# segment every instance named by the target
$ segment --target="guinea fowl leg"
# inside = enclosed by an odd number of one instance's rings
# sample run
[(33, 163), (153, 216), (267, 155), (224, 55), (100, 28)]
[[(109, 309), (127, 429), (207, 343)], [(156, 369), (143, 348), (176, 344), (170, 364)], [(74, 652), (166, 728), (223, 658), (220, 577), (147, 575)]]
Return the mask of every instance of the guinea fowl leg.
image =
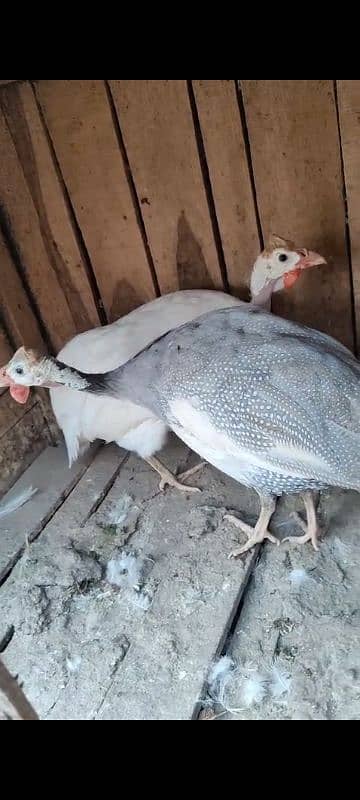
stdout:
[(298, 544), (304, 544), (311, 540), (314, 550), (319, 551), (318, 542), (319, 527), (315, 507), (315, 499), (313, 494), (310, 490), (301, 494), (305, 507), (307, 519), (306, 524), (297, 513), (294, 515), (304, 531), (304, 536), (290, 536), (283, 539), (283, 542), (292, 541)]
[(201, 490), (197, 487), (191, 487), (181, 482), (196, 472), (204, 466), (203, 462), (188, 470), (176, 476), (169, 470), (155, 457), (149, 457), (144, 460), (160, 475), (161, 479), (159, 484), (159, 488), (161, 491), (168, 485), (173, 487), (182, 492), (191, 493), (200, 492)]
[(279, 542), (268, 530), (268, 525), (276, 507), (276, 499), (271, 496), (260, 496), (261, 506), (260, 515), (254, 528), (248, 525), (233, 515), (226, 514), (224, 518), (232, 523), (243, 531), (248, 536), (248, 540), (246, 544), (230, 553), (229, 558), (236, 558), (249, 550), (254, 546), (262, 542), (267, 539), (278, 546)]

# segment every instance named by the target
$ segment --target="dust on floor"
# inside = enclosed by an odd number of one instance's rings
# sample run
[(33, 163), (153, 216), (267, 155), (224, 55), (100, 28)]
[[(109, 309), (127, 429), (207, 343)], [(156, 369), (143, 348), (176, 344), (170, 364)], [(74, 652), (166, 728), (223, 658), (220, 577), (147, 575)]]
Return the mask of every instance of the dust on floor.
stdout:
[[(360, 719), (360, 688), (358, 667), (360, 652), (359, 524), (360, 498), (353, 493), (336, 492), (321, 499), (321, 511), (328, 534), (318, 554), (307, 547), (285, 544), (277, 548), (269, 545), (237, 562), (226, 557), (242, 537), (223, 517), (229, 508), (253, 523), (257, 513), (257, 497), (208, 466), (191, 480), (204, 490), (198, 495), (182, 495), (172, 488), (159, 493), (157, 475), (137, 458), (112, 447), (95, 452), (67, 484), (58, 464), (56, 479), (62, 487), (62, 501), (47, 500), (45, 486), (28, 504), (27, 519), (32, 518), (28, 540), (37, 539), (24, 547), (24, 508), (11, 519), (1, 521), (0, 562), (2, 566), (0, 644), (7, 667), (16, 674), (41, 719), (249, 719)], [(162, 456), (168, 467), (181, 471), (197, 460), (182, 444), (172, 441)], [(298, 530), (290, 515), (295, 503), (291, 500), (282, 503), (273, 525), (274, 534), (282, 536)], [(37, 485), (30, 473), (21, 480)], [(36, 521), (35, 503), (44, 522)]]

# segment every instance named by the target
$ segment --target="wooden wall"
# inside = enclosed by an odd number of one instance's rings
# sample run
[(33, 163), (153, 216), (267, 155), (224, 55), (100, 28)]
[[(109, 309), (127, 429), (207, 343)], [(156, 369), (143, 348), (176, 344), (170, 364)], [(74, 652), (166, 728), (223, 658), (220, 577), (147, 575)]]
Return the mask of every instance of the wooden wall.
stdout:
[[(19, 344), (43, 345), (56, 351), (75, 333), (112, 320), (156, 296), (180, 288), (203, 287), (225, 288), (245, 298), (252, 264), (269, 231), (297, 240), (298, 245), (317, 249), (329, 259), (328, 267), (305, 273), (292, 292), (274, 299), (276, 312), (325, 330), (353, 348), (360, 338), (360, 81), (292, 81), (216, 80), (129, 81), (125, 80), (43, 81), (0, 81), (0, 365)], [(47, 406), (40, 394), (24, 409), (13, 405), (6, 394), (0, 396), (0, 474), (13, 475), (40, 433), (39, 447), (49, 438)]]

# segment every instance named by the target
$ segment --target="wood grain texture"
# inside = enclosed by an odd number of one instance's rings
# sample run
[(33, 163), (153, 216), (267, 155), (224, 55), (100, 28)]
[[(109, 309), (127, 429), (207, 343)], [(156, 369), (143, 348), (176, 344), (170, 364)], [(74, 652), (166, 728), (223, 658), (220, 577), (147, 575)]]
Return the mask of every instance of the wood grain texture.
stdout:
[(3, 112), (0, 108), (0, 202), (8, 233), (12, 238), (20, 262), (35, 304), (47, 330), (53, 347), (58, 350), (70, 338), (77, 332), (77, 326), (55, 270), (55, 266), (51, 261), (34, 201), (31, 195), (25, 175)]
[[(186, 500), (180, 493), (158, 493), (158, 476), (147, 465), (139, 466), (139, 459), (133, 454), (128, 459), (118, 447), (110, 446), (100, 450), (86, 472), (14, 568), (0, 591), (0, 640), (12, 624), (16, 630), (3, 658), (10, 672), (18, 671), (24, 690), (42, 719), (95, 719), (188, 720), (193, 718), (210, 667), (222, 651), (243, 591), (258, 556), (257, 549), (246, 555), (240, 568), (234, 569), (227, 555), (234, 543), (233, 528), (222, 521), (225, 507), (250, 509), (249, 492), (208, 466), (201, 478), (203, 494)], [(47, 495), (54, 488), (48, 486), (48, 454), (44, 453), (24, 476), (14, 492), (30, 484), (41, 487), (41, 494), (9, 518), (11, 530), (3, 535), (9, 558), (3, 564), (13, 563), (19, 556), (16, 545), (24, 550), (24, 530), (31, 541), (40, 521), (49, 507)], [(131, 548), (150, 564), (137, 589), (111, 586), (106, 568), (110, 560)], [(182, 442), (171, 440), (162, 454), (170, 470), (184, 469), (190, 453)], [(113, 532), (108, 523), (120, 498), (130, 499), (125, 519)], [(80, 671), (64, 680), (64, 657), (81, 657)], [(42, 626), (42, 607), (37, 586), (45, 586), (51, 609)], [(104, 577), (94, 578), (93, 565), (104, 565)], [(37, 669), (39, 665), (49, 678), (46, 682), (39, 681)], [(152, 604), (148, 611), (139, 607), (139, 599)], [(71, 600), (71, 612), (59, 615), (58, 608), (68, 607)]]
[(36, 86), (36, 90), (78, 222), (80, 226), (91, 260), (107, 315), (110, 321), (155, 297), (155, 291), (123, 163), (105, 87), (104, 81), (40, 81)]
[(32, 309), (29, 298), (13, 261), (6, 242), (0, 229), (0, 256), (1, 270), (0, 293), (0, 309), (12, 338), (13, 343), (17, 346), (24, 344), (29, 347), (41, 349), (44, 344), (37, 320)]
[[(4, 498), (5, 503), (22, 492), (31, 485), (39, 491), (33, 499), (4, 519), (1, 528), (0, 571), (0, 584), (24, 551), (25, 542), (31, 543), (40, 533), (44, 527), (62, 505), (65, 499), (71, 494), (78, 482), (86, 472), (96, 453), (98, 446), (94, 445), (69, 468), (65, 445), (61, 443), (60, 447), (46, 447), (16, 483)], [(85, 478), (84, 482), (88, 489), (87, 500), (87, 507), (89, 512), (91, 506), (89, 482)], [(3, 634), (0, 621), (0, 639)]]
[[(0, 319), (0, 367), (4, 366), (8, 362), (11, 357), (13, 353), (7, 332)], [(0, 387), (0, 404), (1, 402), (1, 398), (8, 390), (4, 387)], [(1, 410), (0, 412), (0, 426), (1, 424)]]
[(275, 296), (273, 306), (275, 312), (313, 326), (333, 335), (349, 346), (353, 346), (350, 275), (345, 240), (345, 218), (339, 141), (334, 94), (332, 80), (313, 80), (241, 80), (241, 86), (244, 99), (261, 221), (265, 234), (273, 232), (294, 240), (298, 245), (317, 250), (330, 260), (327, 266), (305, 272), (292, 291)]
[(67, 202), (51, 151), (48, 140), (31, 85), (27, 83), (9, 87), (2, 95), (1, 102), (17, 153), (23, 169), (28, 188), (38, 216), (43, 239), (49, 259), (72, 314), (76, 331), (83, 331), (99, 324), (99, 319), (87, 273), (87, 266), (77, 239)]
[(160, 287), (162, 294), (182, 288), (223, 288), (223, 284), (201, 170), (186, 82), (178, 80), (162, 81), (119, 81), (111, 80), (110, 84), (139, 200)]
[(31, 407), (26, 406), (25, 412), (21, 419), (1, 438), (0, 457), (0, 494), (7, 490), (15, 480), (37, 456), (51, 440), (51, 438), (41, 406), (38, 402)]
[(339, 110), (339, 117), (346, 188), (348, 219), (350, 231), (352, 270), (357, 349), (359, 353), (360, 341), (360, 149), (359, 144), (360, 138), (360, 80), (337, 80), (337, 87)]
[(0, 367), (7, 363), (13, 352), (8, 337), (6, 330), (0, 322)]
[(252, 266), (260, 251), (260, 245), (253, 197), (236, 90), (235, 82), (230, 80), (193, 80), (193, 86), (209, 171), (216, 211), (226, 263), (230, 292), (248, 300), (249, 290), (249, 283)]
[(4, 436), (23, 418), (25, 414), (33, 408), (37, 401), (37, 396), (33, 393), (29, 401), (26, 406), (19, 404), (12, 399), (8, 391), (6, 391), (0, 398), (0, 440)]

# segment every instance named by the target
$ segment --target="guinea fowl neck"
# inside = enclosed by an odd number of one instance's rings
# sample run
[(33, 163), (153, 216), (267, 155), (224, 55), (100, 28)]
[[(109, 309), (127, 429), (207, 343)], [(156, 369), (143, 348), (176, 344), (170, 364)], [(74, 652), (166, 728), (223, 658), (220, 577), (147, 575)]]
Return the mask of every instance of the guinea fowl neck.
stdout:
[[(58, 383), (63, 383), (69, 388), (75, 389), (98, 396), (130, 401), (135, 404), (153, 411), (154, 399), (153, 385), (154, 381), (153, 361), (147, 357), (147, 348), (134, 358), (114, 370), (104, 373), (95, 373), (87, 374), (58, 363)], [(62, 370), (65, 375), (65, 381), (61, 376)]]
[[(60, 361), (54, 359), (49, 386), (52, 388), (59, 385), (65, 386), (66, 388), (93, 394), (104, 395), (111, 395), (115, 396), (115, 387), (113, 387), (112, 373), (86, 373), (67, 365)], [(119, 371), (114, 370), (114, 376)]]
[(251, 293), (251, 303), (259, 306), (265, 310), (271, 311), (271, 299), (273, 292), (273, 287), (271, 283), (267, 283), (256, 293)]
[(127, 364), (122, 365), (116, 369), (112, 371), (104, 373), (86, 373), (55, 360), (54, 365), (52, 386), (59, 385), (63, 385), (70, 389), (104, 397), (110, 397), (118, 399), (128, 399), (137, 402), (133, 396), (131, 382), (124, 377), (124, 372)]

